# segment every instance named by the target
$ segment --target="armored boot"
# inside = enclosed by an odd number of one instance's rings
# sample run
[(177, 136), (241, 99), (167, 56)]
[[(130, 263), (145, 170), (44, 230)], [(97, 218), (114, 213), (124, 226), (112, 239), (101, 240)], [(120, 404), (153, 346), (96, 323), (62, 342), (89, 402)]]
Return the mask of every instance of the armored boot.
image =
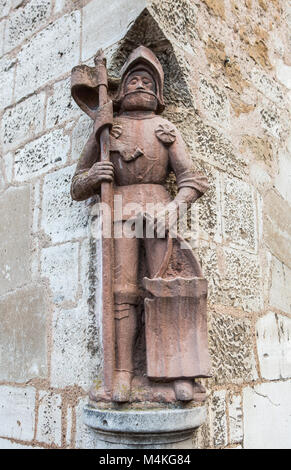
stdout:
[(133, 372), (133, 349), (136, 332), (136, 314), (134, 305), (126, 304), (115, 304), (115, 320), (116, 342), (116, 369), (113, 387), (112, 399), (116, 402), (126, 402), (130, 400), (131, 383)]
[(194, 384), (193, 379), (179, 379), (174, 381), (174, 389), (176, 397), (177, 400), (182, 401), (189, 401), (193, 399), (193, 386)]

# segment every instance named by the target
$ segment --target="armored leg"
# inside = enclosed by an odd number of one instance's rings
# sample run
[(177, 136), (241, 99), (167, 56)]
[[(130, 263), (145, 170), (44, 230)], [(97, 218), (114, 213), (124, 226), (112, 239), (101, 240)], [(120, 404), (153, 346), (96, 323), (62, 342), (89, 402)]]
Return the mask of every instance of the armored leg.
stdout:
[(137, 304), (138, 296), (137, 278), (138, 268), (138, 239), (115, 239), (115, 282), (114, 286), (115, 306), (116, 359), (116, 369), (114, 381), (112, 399), (117, 402), (127, 402), (130, 398), (131, 381), (133, 374), (133, 348), (136, 335), (136, 312), (135, 305)]

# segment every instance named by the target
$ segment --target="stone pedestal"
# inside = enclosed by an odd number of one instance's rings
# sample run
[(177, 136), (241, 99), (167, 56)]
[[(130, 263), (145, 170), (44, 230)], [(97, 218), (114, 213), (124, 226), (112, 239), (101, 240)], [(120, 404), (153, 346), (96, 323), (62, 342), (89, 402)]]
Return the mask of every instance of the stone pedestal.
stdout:
[(206, 410), (205, 406), (199, 406), (191, 408), (179, 409), (163, 409), (141, 410), (124, 410), (100, 409), (87, 405), (84, 408), (84, 420), (85, 424), (94, 429), (100, 442), (100, 449), (134, 448), (149, 449), (192, 449), (192, 438), (194, 430), (204, 422), (206, 417)]

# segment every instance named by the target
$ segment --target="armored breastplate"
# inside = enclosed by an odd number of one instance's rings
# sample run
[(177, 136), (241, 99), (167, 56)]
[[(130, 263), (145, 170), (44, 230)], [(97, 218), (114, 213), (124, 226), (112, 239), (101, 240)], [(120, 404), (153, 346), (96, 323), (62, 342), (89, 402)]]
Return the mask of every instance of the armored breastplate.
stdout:
[(136, 119), (121, 117), (115, 119), (110, 138), (110, 146), (111, 160), (114, 164), (115, 170), (115, 181), (118, 186), (128, 185), (142, 183), (162, 184), (167, 176), (168, 166), (168, 149), (158, 135), (161, 118), (157, 116), (150, 118)]

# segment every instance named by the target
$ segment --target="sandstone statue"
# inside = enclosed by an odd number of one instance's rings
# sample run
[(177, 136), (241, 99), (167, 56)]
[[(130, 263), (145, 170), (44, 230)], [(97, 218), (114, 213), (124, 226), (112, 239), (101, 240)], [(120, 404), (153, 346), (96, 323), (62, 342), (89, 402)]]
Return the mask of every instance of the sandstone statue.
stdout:
[[(118, 90), (113, 99), (108, 99), (108, 86), (105, 60), (101, 52), (96, 54), (95, 67), (81, 66), (75, 67), (72, 72), (72, 95), (81, 108), (94, 119), (94, 129), (79, 159), (71, 187), (71, 195), (74, 200), (81, 201), (99, 193), (102, 202), (109, 205), (114, 226), (120, 236), (103, 237), (103, 254), (102, 258), (103, 288), (102, 335), (104, 358), (104, 384), (93, 385), (90, 394), (91, 401), (134, 402), (164, 402), (189, 401), (203, 395), (203, 387), (196, 383), (195, 379), (209, 376), (209, 358), (207, 336), (207, 317), (206, 312), (207, 282), (203, 277), (200, 266), (190, 247), (181, 236), (171, 230), (176, 219), (177, 208), (182, 205), (187, 206), (203, 195), (208, 186), (205, 176), (193, 171), (193, 164), (186, 151), (180, 132), (172, 123), (160, 116), (164, 109), (163, 87), (164, 75), (162, 67), (154, 52), (141, 45), (131, 53), (121, 71), (121, 79)], [(175, 174), (178, 192), (173, 200), (165, 187), (165, 182), (171, 171)], [(122, 212), (120, 216), (113, 212), (115, 197), (122, 201)], [(159, 220), (165, 220), (165, 229), (161, 236), (159, 229)], [(137, 223), (143, 230), (141, 236), (136, 236), (134, 229)], [(146, 226), (151, 229), (152, 236), (147, 236)], [(130, 232), (129, 226), (134, 231), (134, 237)], [(139, 211), (129, 210), (137, 206)]]

